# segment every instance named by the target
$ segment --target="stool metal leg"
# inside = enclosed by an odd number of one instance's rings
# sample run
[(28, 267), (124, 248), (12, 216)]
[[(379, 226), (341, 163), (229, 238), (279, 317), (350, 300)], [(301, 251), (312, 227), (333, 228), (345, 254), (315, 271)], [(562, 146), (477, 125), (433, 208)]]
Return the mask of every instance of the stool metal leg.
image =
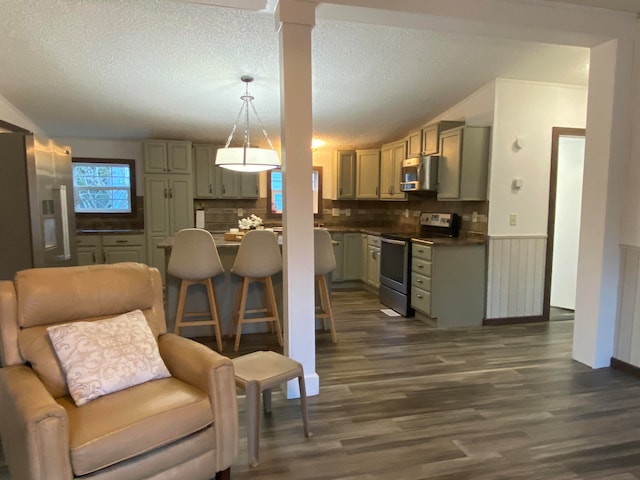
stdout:
[(256, 467), (259, 463), (259, 447), (260, 425), (260, 386), (259, 382), (253, 381), (248, 381), (245, 387), (246, 401), (247, 430), (248, 452), (249, 466)]

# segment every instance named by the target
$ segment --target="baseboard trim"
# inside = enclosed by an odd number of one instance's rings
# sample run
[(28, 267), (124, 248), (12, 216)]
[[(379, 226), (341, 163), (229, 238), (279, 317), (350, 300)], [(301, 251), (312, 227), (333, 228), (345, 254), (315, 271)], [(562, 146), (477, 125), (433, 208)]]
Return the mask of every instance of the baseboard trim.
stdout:
[(620, 371), (634, 376), (640, 378), (640, 367), (636, 366), (615, 358), (611, 357), (610, 363), (610, 367)]
[(510, 325), (514, 324), (533, 323), (538, 323), (546, 321), (543, 316), (525, 316), (523, 317), (515, 317), (493, 318), (485, 318), (483, 321), (483, 325), (487, 326)]

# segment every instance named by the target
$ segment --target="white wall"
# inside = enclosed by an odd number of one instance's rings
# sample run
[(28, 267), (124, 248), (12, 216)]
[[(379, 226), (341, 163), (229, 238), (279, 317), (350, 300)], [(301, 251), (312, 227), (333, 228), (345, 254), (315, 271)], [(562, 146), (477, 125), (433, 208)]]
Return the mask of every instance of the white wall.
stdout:
[[(496, 83), (496, 94), (495, 113), (492, 136), (492, 151), (490, 173), (490, 206), (488, 231), (490, 236), (503, 235), (538, 235), (547, 233), (548, 205), (552, 126), (584, 128), (586, 124), (587, 88), (534, 82), (498, 79)], [(523, 149), (514, 148), (516, 136), (521, 136), (527, 141)], [(523, 187), (519, 190), (511, 188), (514, 177), (523, 179)], [(510, 226), (510, 216), (514, 212), (517, 216), (517, 226)]]
[(137, 196), (143, 196), (144, 192), (143, 152), (142, 141), (132, 140), (101, 140), (70, 138), (56, 138), (56, 142), (71, 146), (72, 157), (93, 158), (135, 159), (136, 171), (136, 184)]
[(467, 125), (478, 126), (485, 126), (493, 124), (495, 96), (495, 81), (491, 81), (446, 111), (429, 122), (431, 123), (443, 120), (460, 121), (465, 121)]

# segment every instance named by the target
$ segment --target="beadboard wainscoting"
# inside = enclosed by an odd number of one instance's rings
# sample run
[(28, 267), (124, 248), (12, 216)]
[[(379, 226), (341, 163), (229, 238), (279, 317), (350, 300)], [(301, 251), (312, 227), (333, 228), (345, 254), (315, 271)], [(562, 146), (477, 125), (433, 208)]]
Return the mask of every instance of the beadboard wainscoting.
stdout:
[(542, 317), (544, 284), (545, 256), (547, 240), (546, 235), (534, 235), (530, 236), (489, 236), (486, 323), (501, 323), (500, 320), (519, 320), (525, 317)]
[(640, 247), (622, 245), (620, 261), (620, 292), (619, 292), (616, 335), (614, 357), (619, 360), (635, 366), (640, 367)]

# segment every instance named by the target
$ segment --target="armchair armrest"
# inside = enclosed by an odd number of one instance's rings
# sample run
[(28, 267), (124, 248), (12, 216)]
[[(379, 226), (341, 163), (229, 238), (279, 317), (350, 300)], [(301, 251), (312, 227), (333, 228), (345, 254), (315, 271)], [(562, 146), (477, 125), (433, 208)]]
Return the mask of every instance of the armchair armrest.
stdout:
[(0, 427), (4, 452), (14, 480), (72, 479), (73, 475), (70, 463), (68, 442), (69, 434), (68, 418), (65, 410), (51, 396), (33, 370), (23, 365), (0, 368), (0, 409), (2, 416)]
[(158, 340), (160, 354), (172, 375), (181, 380), (200, 389), (209, 395), (215, 424), (216, 450), (216, 462), (218, 471), (224, 470), (231, 466), (238, 453), (238, 419), (236, 390), (233, 363), (229, 359), (194, 341), (171, 333), (160, 335)]

